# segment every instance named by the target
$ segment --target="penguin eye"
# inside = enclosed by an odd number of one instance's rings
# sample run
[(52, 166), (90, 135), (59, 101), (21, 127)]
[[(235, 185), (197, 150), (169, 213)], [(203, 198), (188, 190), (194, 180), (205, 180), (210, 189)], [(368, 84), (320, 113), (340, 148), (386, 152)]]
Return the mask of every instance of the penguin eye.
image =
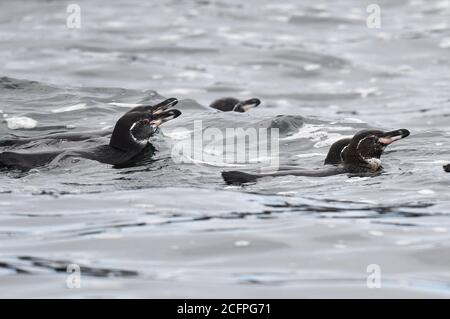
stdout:
[(377, 148), (376, 145), (377, 138), (373, 135), (369, 135), (365, 137), (358, 143), (357, 149), (360, 155), (365, 158), (368, 157), (372, 157), (372, 152)]
[(374, 135), (370, 135), (368, 138), (368, 140), (372, 145), (374, 144), (378, 144), (378, 137)]

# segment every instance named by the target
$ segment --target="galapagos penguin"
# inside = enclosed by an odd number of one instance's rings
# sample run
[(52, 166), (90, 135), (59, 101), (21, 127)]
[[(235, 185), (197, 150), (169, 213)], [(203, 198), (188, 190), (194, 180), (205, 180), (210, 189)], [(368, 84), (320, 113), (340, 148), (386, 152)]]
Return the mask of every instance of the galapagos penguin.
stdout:
[(376, 173), (382, 169), (380, 157), (387, 146), (396, 141), (410, 135), (409, 131), (405, 129), (401, 129), (393, 131), (387, 132), (375, 130), (364, 130), (357, 133), (350, 139), (343, 139), (336, 142), (331, 146), (325, 161), (325, 165), (333, 165), (330, 169), (310, 170), (297, 170), (295, 169), (283, 170), (272, 173), (253, 174), (237, 171), (228, 171), (222, 172), (222, 176), (227, 184), (240, 184), (254, 182), (259, 178), (285, 176), (290, 175), (299, 176), (323, 177), (346, 173)]
[(210, 107), (224, 112), (228, 112), (232, 111), (241, 113), (246, 112), (255, 107), (261, 104), (260, 100), (256, 98), (252, 98), (247, 100), (242, 101), (232, 97), (225, 97), (227, 98), (222, 98), (215, 101), (210, 104)]
[[(149, 138), (153, 136), (157, 131), (160, 125), (179, 116), (182, 113), (176, 109), (169, 109), (178, 103), (178, 99), (170, 98), (156, 105), (139, 106), (132, 109), (123, 115), (116, 123), (110, 139), (109, 144), (101, 145), (85, 149), (60, 149), (52, 151), (36, 152), (19, 152), (7, 151), (0, 153), (0, 167), (23, 170), (27, 170), (48, 164), (56, 158), (61, 159), (67, 157), (80, 157), (89, 159), (116, 166), (126, 166), (132, 164), (135, 159), (149, 146)], [(72, 134), (68, 133), (64, 134), (51, 135), (51, 138), (57, 138), (66, 139), (72, 141), (84, 140), (88, 138), (88, 133), (80, 133)], [(6, 145), (12, 146), (14, 141), (19, 145), (24, 143), (20, 140), (10, 140)], [(99, 137), (97, 133), (92, 137)]]

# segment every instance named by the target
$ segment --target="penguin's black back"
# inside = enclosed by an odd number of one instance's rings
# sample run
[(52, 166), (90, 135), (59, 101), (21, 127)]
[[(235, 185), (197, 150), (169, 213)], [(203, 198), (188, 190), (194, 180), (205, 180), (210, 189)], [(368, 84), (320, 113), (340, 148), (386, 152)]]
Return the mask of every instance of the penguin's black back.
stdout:
[(210, 107), (221, 111), (226, 112), (233, 111), (236, 105), (240, 102), (238, 99), (230, 97), (225, 97), (227, 98), (222, 98), (215, 101), (210, 104)]
[(340, 140), (336, 142), (331, 146), (324, 163), (326, 165), (333, 165), (342, 164), (344, 159), (343, 160), (343, 156), (342, 152), (344, 148), (348, 146), (351, 142), (352, 138), (346, 138)]

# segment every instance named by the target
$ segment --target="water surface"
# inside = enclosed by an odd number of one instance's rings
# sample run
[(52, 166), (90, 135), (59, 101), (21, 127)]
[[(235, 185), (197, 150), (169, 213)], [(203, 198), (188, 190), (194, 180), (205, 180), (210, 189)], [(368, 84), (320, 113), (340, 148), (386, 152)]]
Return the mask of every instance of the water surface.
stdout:
[[(366, 28), (366, 7), (371, 2), (251, 1), (78, 1), (81, 7), (81, 29), (66, 28), (66, 2), (37, 0), (3, 3), (0, 15), (0, 95), (0, 139), (40, 136), (48, 133), (111, 129), (117, 119), (135, 104), (155, 103), (166, 97), (179, 97), (180, 117), (164, 125), (161, 133), (152, 140), (159, 152), (135, 167), (118, 169), (86, 159), (57, 162), (29, 172), (0, 171), (0, 297), (288, 297), (450, 297), (450, 175), (443, 172), (442, 165), (450, 162), (449, 140), (450, 92), (450, 1), (379, 1), (382, 11), (381, 29)], [(282, 163), (307, 168), (320, 167), (331, 142), (365, 128), (391, 129), (408, 128), (412, 135), (390, 146), (383, 156), (385, 171), (380, 176), (350, 178), (345, 175), (321, 178), (287, 176), (240, 187), (224, 185), (219, 173), (231, 167), (188, 161), (179, 164), (172, 156), (172, 146), (189, 141), (189, 134), (179, 134), (180, 128), (192, 132), (195, 120), (202, 120), (203, 127), (281, 127), (280, 154)], [(248, 114), (220, 113), (206, 107), (211, 101), (222, 96), (259, 97), (264, 103)], [(82, 269), (82, 289), (67, 289), (67, 264), (78, 263)], [(369, 290), (366, 285), (368, 264), (381, 266), (382, 288)], [(70, 142), (48, 141), (48, 149), (72, 147)]]

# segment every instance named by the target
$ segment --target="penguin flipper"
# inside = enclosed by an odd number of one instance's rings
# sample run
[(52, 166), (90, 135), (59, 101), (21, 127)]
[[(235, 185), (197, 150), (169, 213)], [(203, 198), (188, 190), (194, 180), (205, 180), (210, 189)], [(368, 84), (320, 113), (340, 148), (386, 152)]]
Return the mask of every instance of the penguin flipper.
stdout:
[(222, 176), (225, 182), (230, 185), (231, 184), (240, 184), (256, 182), (256, 181), (260, 176), (252, 174), (250, 174), (238, 171), (224, 171), (226, 172), (222, 172)]
[(447, 165), (446, 165), (443, 167), (445, 171), (446, 172), (450, 173), (450, 164), (449, 164)]

